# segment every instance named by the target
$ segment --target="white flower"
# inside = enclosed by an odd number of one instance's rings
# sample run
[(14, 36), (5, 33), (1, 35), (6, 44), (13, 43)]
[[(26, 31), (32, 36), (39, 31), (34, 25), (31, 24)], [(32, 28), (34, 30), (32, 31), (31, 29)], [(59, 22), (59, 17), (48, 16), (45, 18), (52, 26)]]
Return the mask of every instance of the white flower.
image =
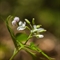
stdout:
[(15, 26), (18, 21), (19, 23), (19, 17), (15, 17), (12, 22), (12, 25)]
[(26, 28), (25, 24), (26, 26), (26, 22), (23, 23), (21, 20), (19, 23), (19, 25), (17, 29), (18, 30), (24, 30)]
[(33, 30), (30, 31), (33, 33), (37, 31), (37, 29), (36, 25), (33, 25)]
[(41, 34), (40, 33), (47, 30), (43, 29), (45, 28), (40, 28), (40, 25), (33, 25), (33, 30), (32, 28), (31, 33), (33, 33), (33, 36), (40, 38), (43, 38), (45, 36)]
[(42, 35), (36, 35), (36, 37), (43, 38), (45, 36), (41, 34)]
[(15, 17), (14, 20), (14, 21), (19, 22), (19, 17)]
[(36, 32), (40, 33), (39, 32), (45, 31), (46, 30), (42, 28), (38, 28), (37, 25), (33, 25), (33, 29), (31, 31), (32, 33)]

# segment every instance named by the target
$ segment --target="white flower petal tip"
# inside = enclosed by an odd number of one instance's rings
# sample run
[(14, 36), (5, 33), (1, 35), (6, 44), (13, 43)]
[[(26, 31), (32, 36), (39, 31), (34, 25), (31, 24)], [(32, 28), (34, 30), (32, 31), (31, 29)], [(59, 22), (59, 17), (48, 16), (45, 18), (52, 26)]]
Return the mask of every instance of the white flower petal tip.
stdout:
[(15, 17), (14, 20), (14, 21), (19, 22), (20, 18), (19, 20), (19, 17)]
[(26, 24), (26, 22), (23, 23), (21, 20), (19, 23), (20, 26), (25, 26)]
[(19, 23), (19, 25), (22, 25), (23, 24), (21, 20)]
[(36, 35), (37, 37), (42, 38), (45, 36), (43, 35)]
[(39, 38), (43, 38), (45, 36), (43, 35), (39, 35)]
[(25, 21), (22, 25), (24, 28), (26, 24), (26, 23)]
[(16, 25), (16, 21), (12, 21), (12, 25), (15, 26)]

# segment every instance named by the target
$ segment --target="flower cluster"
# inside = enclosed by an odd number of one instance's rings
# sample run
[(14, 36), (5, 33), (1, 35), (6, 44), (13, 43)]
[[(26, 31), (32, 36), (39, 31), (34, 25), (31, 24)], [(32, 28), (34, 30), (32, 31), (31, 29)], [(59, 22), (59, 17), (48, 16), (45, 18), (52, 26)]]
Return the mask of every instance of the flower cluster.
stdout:
[(26, 26), (26, 22), (23, 23), (22, 21), (19, 21), (20, 20), (19, 17), (15, 17), (12, 22), (12, 24), (14, 27), (17, 23), (18, 22), (18, 25), (17, 30), (23, 30), (27, 27), (24, 26)]
[(33, 35), (40, 38), (43, 38), (45, 36), (43, 35), (38, 33), (44, 32), (42, 31), (47, 31), (45, 29), (41, 28), (40, 29), (40, 25), (33, 25), (33, 29), (30, 31), (35, 34)]
[[(41, 25), (37, 25), (33, 24), (33, 27), (31, 24), (29, 20), (27, 19), (26, 18), (24, 22), (20, 21), (18, 20), (20, 20), (19, 17), (15, 17), (12, 22), (13, 27), (15, 24), (16, 26), (17, 21), (18, 23), (17, 31), (18, 29), (19, 31), (22, 30), (26, 29), (26, 27), (28, 27), (30, 30), (30, 34), (31, 32), (33, 37), (34, 36), (39, 38), (43, 38), (45, 36), (39, 33), (46, 31), (44, 28), (40, 28)], [(31, 28), (31, 29), (27, 26), (26, 25), (27, 22), (30, 26)], [(33, 18), (33, 20), (34, 20), (34, 19)], [(34, 23), (35, 23), (35, 22), (34, 21)]]

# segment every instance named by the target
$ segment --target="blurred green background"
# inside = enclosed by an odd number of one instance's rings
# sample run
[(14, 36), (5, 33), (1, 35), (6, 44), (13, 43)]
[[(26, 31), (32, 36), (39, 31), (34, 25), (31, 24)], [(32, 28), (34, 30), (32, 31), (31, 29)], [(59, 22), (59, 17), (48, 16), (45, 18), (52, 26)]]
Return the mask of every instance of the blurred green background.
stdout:
[[(5, 25), (3, 20), (5, 20), (6, 19), (8, 15), (19, 16), (21, 20), (24, 20), (26, 18), (30, 20), (31, 22), (32, 18), (36, 18), (35, 19), (36, 24), (41, 24), (42, 26), (43, 27), (48, 31), (53, 34), (56, 38), (60, 39), (60, 0), (0, 0), (0, 42), (5, 39), (6, 39), (10, 39), (10, 37), (8, 38), (9, 33), (8, 33)], [(5, 46), (4, 44), (4, 49), (2, 47), (3, 51), (5, 48)], [(8, 41), (7, 43), (9, 44)], [(1, 46), (1, 42), (0, 45)], [(7, 38), (6, 37), (7, 35)], [(1, 51), (1, 48), (0, 49)]]

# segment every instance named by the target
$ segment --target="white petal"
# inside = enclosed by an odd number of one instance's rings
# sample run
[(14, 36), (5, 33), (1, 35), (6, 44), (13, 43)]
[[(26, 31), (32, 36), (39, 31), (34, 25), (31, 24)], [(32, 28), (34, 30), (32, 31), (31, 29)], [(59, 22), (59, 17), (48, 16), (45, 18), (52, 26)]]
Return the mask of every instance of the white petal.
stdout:
[(25, 21), (22, 25), (22, 27), (25, 27), (26, 23)]
[(19, 25), (22, 25), (23, 24), (21, 20), (19, 23)]
[(19, 21), (19, 17), (15, 17), (14, 20), (14, 21), (18, 22)]
[(39, 32), (45, 31), (45, 29), (44, 28), (40, 28), (36, 30)]
[(37, 29), (37, 26), (35, 25), (33, 25), (34, 29)]
[(43, 38), (45, 36), (43, 35), (38, 35), (39, 38)]
[(12, 23), (13, 27), (14, 26), (16, 25), (16, 21), (13, 20)]
[(19, 25), (17, 29), (18, 30), (24, 30), (26, 27), (25, 28), (26, 22), (23, 23), (21, 20), (19, 23)]
[(20, 26), (16, 29), (19, 30), (24, 30), (26, 28), (21, 26)]
[(26, 25), (26, 22), (23, 23)]

